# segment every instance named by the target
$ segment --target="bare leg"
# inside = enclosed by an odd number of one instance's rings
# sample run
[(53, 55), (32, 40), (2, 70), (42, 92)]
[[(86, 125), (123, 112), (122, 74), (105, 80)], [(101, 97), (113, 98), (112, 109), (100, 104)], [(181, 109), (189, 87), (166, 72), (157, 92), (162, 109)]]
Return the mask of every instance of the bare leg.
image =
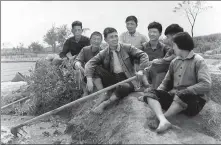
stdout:
[[(103, 94), (99, 94), (99, 97), (96, 101), (95, 107), (96, 107), (102, 103), (104, 101), (110, 98), (109, 97), (106, 93), (105, 93), (101, 93)], [(99, 78), (94, 78), (94, 83), (97, 89), (98, 90), (99, 90), (103, 89), (103, 85), (101, 79)]]
[(107, 100), (103, 102), (92, 111), (97, 114), (102, 114), (104, 110), (107, 106), (112, 104), (113, 103), (117, 100), (118, 100), (118, 99), (114, 93), (113, 93), (111, 97)]
[(165, 117), (168, 118), (169, 118), (179, 113), (184, 110), (184, 107), (183, 107), (178, 103), (174, 101), (173, 102), (169, 108), (164, 114)]
[(151, 98), (147, 98), (148, 103), (150, 107), (155, 113), (157, 117), (160, 122), (158, 128), (157, 127), (156, 132), (160, 133), (165, 131), (171, 127), (172, 126), (170, 122), (166, 119), (162, 111), (162, 108), (160, 104), (157, 100)]

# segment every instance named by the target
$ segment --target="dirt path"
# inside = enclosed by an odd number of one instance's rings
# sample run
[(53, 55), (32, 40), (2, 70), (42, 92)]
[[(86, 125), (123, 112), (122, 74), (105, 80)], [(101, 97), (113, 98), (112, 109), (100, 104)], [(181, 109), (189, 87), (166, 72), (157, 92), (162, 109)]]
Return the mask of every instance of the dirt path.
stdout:
[(29, 119), (34, 118), (31, 116), (17, 116), (5, 115), (1, 115), (1, 144), (67, 144), (71, 142), (71, 140), (70, 136), (64, 134), (66, 127), (64, 120), (65, 119), (58, 118), (60, 117), (52, 118), (52, 117), (46, 120), (42, 121), (40, 121), (37, 123), (24, 128), (24, 130), (29, 134), (25, 134), (21, 132), (24, 136), (16, 138), (15, 139), (11, 133), (10, 134), (10, 129), (13, 125), (21, 123)]

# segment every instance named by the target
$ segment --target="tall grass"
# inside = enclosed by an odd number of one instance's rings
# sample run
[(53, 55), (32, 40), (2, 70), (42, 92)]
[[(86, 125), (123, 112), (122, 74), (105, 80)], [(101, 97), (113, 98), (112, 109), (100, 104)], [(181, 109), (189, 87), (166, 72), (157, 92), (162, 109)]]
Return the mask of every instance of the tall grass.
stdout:
[(81, 96), (82, 92), (82, 90), (78, 83), (80, 83), (78, 78), (77, 75), (78, 72), (73, 69), (71, 62), (67, 60), (63, 62), (60, 66), (56, 65), (52, 65), (50, 62), (43, 60), (42, 61), (38, 61), (37, 68), (34, 70), (30, 70), (30, 75), (28, 78), (29, 91), (31, 92), (32, 96), (31, 100), (28, 102), (29, 110), (29, 114), (36, 115), (38, 115), (54, 109), (77, 99)]

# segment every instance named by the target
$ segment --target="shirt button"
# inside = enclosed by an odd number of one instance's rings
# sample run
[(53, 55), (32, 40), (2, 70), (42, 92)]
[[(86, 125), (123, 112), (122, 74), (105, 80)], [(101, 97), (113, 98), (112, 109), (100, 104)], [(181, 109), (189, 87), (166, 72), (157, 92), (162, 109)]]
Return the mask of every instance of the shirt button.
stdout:
[(181, 75), (178, 76), (181, 77)]

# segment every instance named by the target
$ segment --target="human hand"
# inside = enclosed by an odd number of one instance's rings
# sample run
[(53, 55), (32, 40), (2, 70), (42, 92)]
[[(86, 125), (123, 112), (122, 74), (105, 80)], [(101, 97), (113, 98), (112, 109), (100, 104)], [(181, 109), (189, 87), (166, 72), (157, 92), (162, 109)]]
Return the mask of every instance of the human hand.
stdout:
[(141, 70), (137, 72), (136, 73), (137, 80), (141, 82), (142, 80), (143, 75), (143, 71)]
[(89, 92), (92, 92), (93, 90), (93, 83), (92, 78), (87, 78), (87, 88)]

